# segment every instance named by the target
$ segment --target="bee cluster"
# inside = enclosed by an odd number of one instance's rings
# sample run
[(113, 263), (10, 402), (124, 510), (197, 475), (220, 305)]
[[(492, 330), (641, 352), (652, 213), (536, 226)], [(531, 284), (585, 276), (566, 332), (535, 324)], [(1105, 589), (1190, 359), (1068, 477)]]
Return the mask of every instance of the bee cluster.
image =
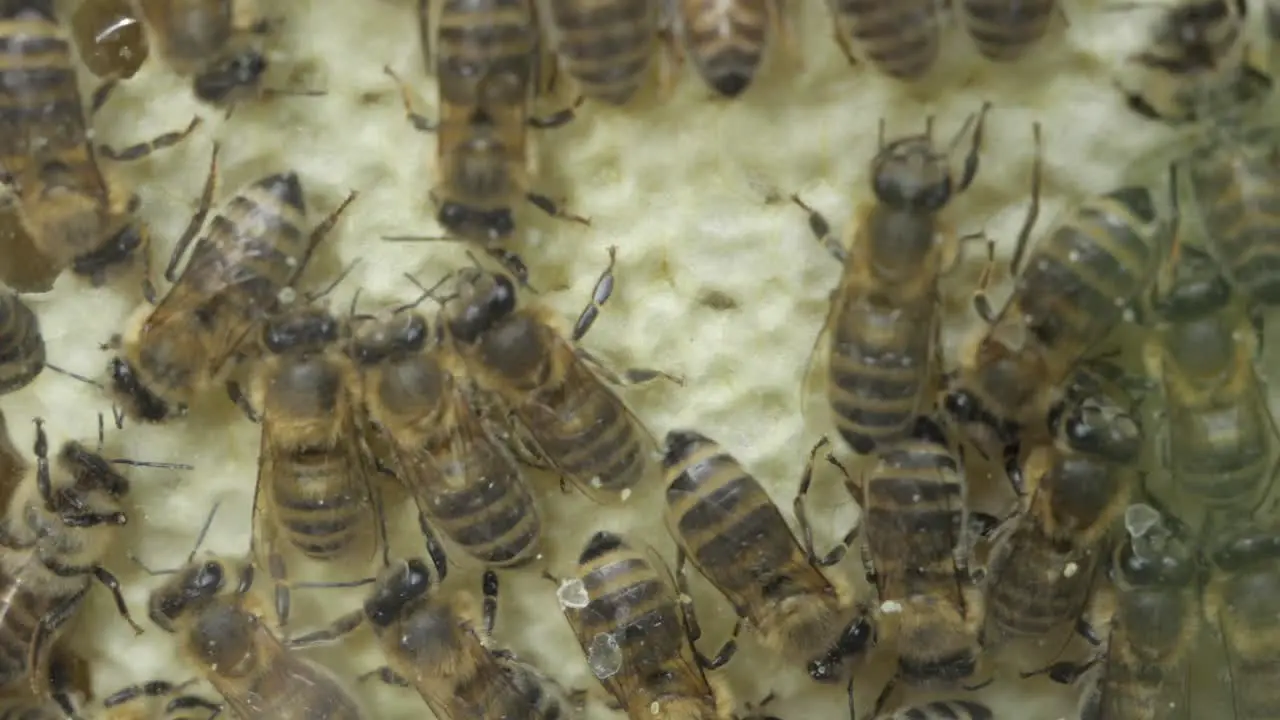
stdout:
[[(422, 111), (419, 85), (379, 58), (365, 103), (389, 105), (436, 147), (432, 179), (421, 186), (442, 236), (361, 238), (361, 258), (330, 264), (332, 247), (372, 193), (359, 185), (310, 218), (303, 172), (277, 167), (221, 193), (229, 149), (266, 108), (315, 102), (332, 94), (271, 48), (304, 15), (331, 12), (333, 0), (277, 5), (246, 0), (0, 0), (0, 454), (0, 719), (382, 718), (431, 714), (442, 719), (626, 717), (723, 720), (823, 717), (893, 720), (1280, 718), (1280, 514), (1276, 510), (1280, 439), (1268, 402), (1264, 332), (1280, 299), (1280, 137), (1265, 38), (1280, 35), (1280, 1), (1208, 0), (1075, 8), (1050, 0), (829, 0), (825, 9), (771, 0), (368, 0), (366, 10), (414, 22), (436, 102)], [(804, 228), (841, 267), (808, 363), (797, 376), (805, 418), (819, 427), (785, 516), (775, 482), (748, 470), (750, 447), (710, 427), (657, 423), (636, 399), (641, 392), (696, 393), (699, 378), (669, 368), (620, 367), (584, 343), (598, 323), (626, 323), (613, 299), (631, 246), (611, 244), (572, 323), (547, 301), (557, 270), (539, 256), (538, 224), (566, 244), (600, 226), (551, 194), (533, 141), (614, 114), (641, 116), (676, 92), (673, 71), (687, 61), (716, 100), (748, 109), (754, 95), (802, 74), (801, 27), (816, 11), (850, 65), (908, 89), (936, 83), (954, 42), (1007, 76), (1029, 55), (1060, 44), (1074, 13), (1110, 12), (1143, 28), (1141, 46), (1123, 57), (1108, 92), (1123, 111), (1177, 136), (1149, 157), (1135, 157), (1121, 186), (1080, 199), (1040, 230), (1041, 192), (1053, 182), (1041, 120), (1033, 120), (1026, 210), (1007, 265), (1012, 291), (998, 303), (987, 294), (1005, 267), (991, 233), (954, 231), (951, 211), (982, 183), (1000, 101), (981, 102), (943, 143), (930, 116), (916, 133), (876, 130), (862, 206), (850, 221), (832, 224), (798, 187), (752, 201)], [(214, 501), (176, 569), (138, 549), (154, 524), (137, 497), (183, 496), (195, 472), (222, 473), (257, 442), (255, 483), (246, 534), (212, 530), (238, 514)], [(185, 151), (210, 134), (199, 199), (166, 258), (152, 247), (152, 202), (123, 169)], [(177, 77), (198, 110), (188, 123), (122, 149), (101, 141), (94, 126), (148, 72)], [(58, 355), (45, 298), (126, 296), (136, 311)], [(80, 621), (101, 592), (130, 631), (159, 637), (181, 663), (153, 673), (131, 665), (127, 641), (94, 648)], [(62, 417), (18, 417), (36, 392), (68, 384), (96, 399), (97, 446), (47, 438)], [(385, 239), (417, 253), (429, 239), (465, 261), (387, 268), (407, 289), (391, 301), (360, 279)], [(184, 427), (205, 450), (181, 461), (109, 456), (108, 438), (152, 436)], [(560, 639), (536, 643), (500, 607), (538, 597)], [(859, 511), (829, 544), (813, 497), (841, 497)], [(1070, 697), (1045, 715), (999, 707), (993, 690)], [(732, 334), (688, 324), (683, 343), (733, 345)], [(739, 299), (711, 292), (695, 302), (729, 316)], [(357, 677), (336, 671), (335, 651), (368, 664)], [(375, 706), (370, 682), (413, 699)], [(962, 289), (964, 323), (951, 286), (975, 268), (981, 275)], [(246, 542), (227, 553), (205, 548), (206, 536)], [(729, 275), (734, 258), (703, 262)]]

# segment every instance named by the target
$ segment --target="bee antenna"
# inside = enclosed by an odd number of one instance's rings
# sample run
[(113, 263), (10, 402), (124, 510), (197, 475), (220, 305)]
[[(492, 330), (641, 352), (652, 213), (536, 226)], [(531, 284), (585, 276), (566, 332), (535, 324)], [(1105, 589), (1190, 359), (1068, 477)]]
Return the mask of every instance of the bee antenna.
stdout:
[(262, 88), (260, 92), (263, 98), (280, 97), (318, 97), (328, 95), (327, 91), (323, 90), (305, 90), (282, 88)]
[(187, 558), (187, 564), (191, 563), (205, 539), (220, 506), (221, 501), (215, 502), (198, 534), (195, 542)]
[(132, 553), (128, 553), (127, 557), (144, 572), (152, 577), (176, 574), (177, 568), (163, 569), (160, 570), (154, 569), (145, 564), (138, 556)]
[(357, 288), (351, 299), (349, 310), (349, 316), (354, 319), (359, 318), (366, 318), (370, 316), (363, 316), (357, 315), (357, 311), (358, 301), (363, 288)]
[(338, 285), (342, 283), (356, 266), (361, 262), (359, 257), (347, 265), (330, 284), (318, 292), (305, 294), (304, 296), (306, 303), (311, 303), (324, 297), (334, 290)]
[(194, 470), (194, 466), (189, 464), (181, 463), (172, 463), (153, 461), (142, 461), (125, 458), (108, 459), (108, 463), (136, 467), (142, 467), (183, 470)]
[(365, 586), (376, 582), (376, 577), (367, 577), (351, 581), (319, 581), (290, 583), (290, 588), (326, 589), (339, 588), (348, 588)]
[(423, 293), (413, 302), (395, 308), (392, 313), (400, 313), (415, 308), (428, 298), (436, 300), (439, 304), (444, 305), (448, 300), (453, 299), (456, 295), (447, 296), (442, 298), (435, 294), (437, 290), (454, 277), (455, 272), (449, 271), (428, 289), (420, 281), (409, 273), (405, 273), (404, 277)]
[[(46, 362), (44, 367), (58, 373), (71, 378), (105, 391), (106, 387), (102, 383), (52, 364)], [(110, 349), (104, 346), (103, 349)]]

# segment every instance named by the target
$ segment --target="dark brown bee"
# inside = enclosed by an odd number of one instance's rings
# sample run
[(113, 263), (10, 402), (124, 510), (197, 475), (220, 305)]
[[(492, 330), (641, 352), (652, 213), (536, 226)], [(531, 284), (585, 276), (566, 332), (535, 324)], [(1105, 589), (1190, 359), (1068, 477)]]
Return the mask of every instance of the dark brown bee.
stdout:
[(281, 628), (288, 622), (289, 597), (282, 546), (286, 545), (317, 561), (332, 561), (351, 556), (363, 546), (371, 556), (379, 545), (372, 533), (381, 526), (382, 516), (372, 485), (373, 466), (362, 443), (357, 370), (341, 349), (339, 323), (327, 311), (306, 309), (274, 317), (263, 328), (262, 343), (265, 353), (256, 363), (252, 393), (254, 411), (260, 415), (262, 428), (258, 475), (253, 514), (253, 555), (258, 566), (267, 569), (276, 586), (277, 614)]
[(390, 453), (386, 463), (415, 498), (423, 520), (472, 556), (491, 566), (508, 567), (525, 564), (539, 554), (542, 536), (542, 516), (528, 482), (511, 454), (497, 441), (465, 392), (465, 379), (454, 376), (460, 368), (451, 368), (446, 347), (427, 347), (429, 332), (425, 319), (416, 312), (403, 310), (384, 320), (371, 320), (355, 325), (351, 351), (362, 375), (363, 401), (369, 417)]
[(1057, 0), (962, 0), (957, 10), (961, 21), (982, 56), (994, 62), (1011, 62), (1023, 57), (1028, 50), (1045, 36), (1053, 19), (1062, 12)]
[(200, 205), (175, 249), (164, 277), (174, 284), (156, 306), (142, 305), (116, 343), (120, 353), (109, 364), (112, 392), (127, 417), (144, 422), (162, 422), (185, 414), (188, 404), (208, 388), (228, 378), (258, 323), (281, 308), (281, 294), (292, 287), (305, 269), (312, 252), (356, 196), (354, 192), (309, 234), (305, 232), (305, 205), (300, 178), (293, 171), (266, 176), (240, 191), (210, 223), (207, 233), (198, 240), (181, 275), (176, 270), (188, 246), (199, 231), (212, 201), (218, 154), (216, 147)]
[(149, 597), (150, 619), (161, 629), (176, 636), (184, 659), (221, 694), (231, 712), (244, 720), (362, 720), (367, 717), (334, 676), (318, 664), (292, 653), (272, 634), (250, 596), (254, 575), (252, 563), (211, 558), (193, 562), (178, 570)]
[[(299, 647), (331, 641), (367, 624), (377, 637), (389, 665), (367, 673), (391, 684), (414, 687), (437, 718), (488, 720), (571, 720), (579, 715), (568, 693), (553, 680), (505, 650), (493, 647), (488, 639), (497, 606), (497, 578), (491, 571), (485, 575), (484, 618), (477, 617), (474, 598), (462, 592), (445, 598), (433, 584), (427, 565), (421, 559), (410, 559), (393, 563), (381, 574), (362, 608), (335, 621), (329, 628), (295, 639), (290, 646)], [(440, 581), (444, 578), (446, 565), (442, 554), (435, 559)]]
[(127, 79), (134, 76), (149, 56), (149, 45), (145, 28), (132, 0), (79, 0), (71, 17), (72, 36), (80, 58), (91, 73), (100, 78), (115, 79)]
[(879, 449), (877, 460), (859, 481), (849, 480), (849, 490), (863, 510), (861, 525), (868, 581), (877, 588), (880, 603), (876, 630), (898, 655), (896, 674), (876, 705), (878, 713), (898, 678), (909, 684), (954, 683), (975, 674), (981, 648), (979, 637), (984, 611), (983, 593), (970, 574), (968, 563), (972, 543), (969, 534), (969, 517), (965, 502), (967, 491), (963, 468), (940, 424), (922, 415), (909, 437)]
[(549, 21), (560, 60), (560, 66), (575, 82), (582, 96), (616, 106), (624, 105), (633, 98), (643, 85), (658, 47), (658, 38), (664, 11), (661, 0), (546, 0)]
[[(881, 126), (880, 148), (871, 163), (872, 187), (877, 200), (861, 208), (849, 231), (851, 239), (843, 243), (836, 239), (827, 220), (793, 196), (793, 200), (808, 212), (811, 231), (843, 266), (840, 283), (834, 293), (819, 341), (829, 332), (826, 366), (826, 398), (840, 435), (857, 453), (868, 454), (881, 444), (906, 437), (919, 414), (932, 408), (940, 369), (937, 364), (940, 325), (938, 279), (956, 265), (960, 255), (960, 240), (940, 229), (940, 214), (955, 196), (969, 186), (977, 172), (987, 106), (978, 115), (969, 117), (946, 154), (934, 148), (931, 120), (924, 134), (911, 135), (885, 143)], [(972, 126), (974, 133), (972, 147), (966, 157), (962, 176), (956, 181), (951, 163), (955, 147)]]
[(45, 367), (45, 344), (36, 315), (21, 299), (17, 294), (0, 288), (0, 395), (15, 392), (33, 382)]
[(895, 79), (910, 81), (920, 79), (932, 69), (940, 53), (942, 34), (943, 6), (938, 0), (828, 0), (837, 43), (852, 64), (863, 58), (881, 72)]
[(790, 42), (789, 29), (784, 15), (786, 11), (783, 0), (678, 0), (675, 6), (677, 20), (685, 50), (704, 81), (722, 96), (732, 98), (742, 94), (751, 84), (764, 61), (771, 44), (776, 43), (780, 34), (784, 41)]
[(680, 430), (667, 433), (662, 453), (666, 478), (666, 525), (679, 546), (677, 576), (682, 594), (688, 596), (684, 563), (686, 558), (723, 593), (765, 647), (803, 665), (813, 679), (830, 682), (846, 676), (848, 662), (870, 648), (874, 634), (865, 608), (855, 601), (852, 588), (832, 580), (820, 568), (838, 563), (855, 534), (822, 559), (816, 555), (802, 501), (812, 477), (813, 457), (809, 460), (794, 504), (805, 547), (794, 538), (784, 518), (759, 483), (718, 444), (694, 431)]
[[(12, 240), (7, 255), (15, 256), (12, 267), (5, 267), (2, 279), (20, 291), (46, 291), (65, 267), (101, 286), (114, 273), (140, 258), (146, 265), (147, 235), (133, 216), (139, 199), (99, 167), (99, 155), (115, 160), (134, 160), (183, 140), (200, 124), (198, 117), (186, 128), (122, 150), (92, 145), (88, 118), (83, 107), (71, 48), (53, 11), (53, 0), (8, 0), (0, 5), (0, 38), (7, 40), (0, 52), (0, 180), (15, 207), (25, 238)], [(106, 98), (95, 98), (94, 110)]]
[(137, 0), (159, 55), (176, 74), (192, 78), (194, 95), (200, 100), (218, 106), (230, 106), (241, 100), (259, 96), (263, 91), (262, 83), (269, 65), (264, 44), (274, 25), (273, 21), (260, 13), (257, 0)]
[(733, 716), (732, 700), (721, 683), (705, 674), (729, 661), (737, 647), (731, 639), (714, 659), (704, 658), (694, 647), (696, 621), (685, 623), (694, 606), (679, 599), (667, 576), (647, 555), (634, 549), (619, 536), (603, 531), (594, 534), (581, 552), (573, 579), (581, 583), (588, 597), (585, 606), (562, 603), (562, 609), (597, 678), (631, 720), (661, 717), (677, 720), (730, 720)]
[(1048, 422), (1054, 441), (1032, 449), (1020, 469), (1010, 468), (1026, 479), (1029, 495), (1022, 498), (1023, 507), (997, 531), (986, 571), (986, 617), (983, 630), (984, 646), (990, 648), (1008, 637), (1038, 637), (1080, 619), (1093, 590), (1098, 569), (1109, 556), (1119, 521), (1138, 485), (1144, 438), (1137, 420), (1103, 394), (1094, 394), (1056, 410)]
[(0, 527), (0, 687), (0, 694), (30, 693), (37, 698), (53, 698), (70, 714), (71, 700), (51, 686), (51, 667), (56, 643), (77, 611), (95, 579), (112, 593), (118, 611), (139, 634), (141, 630), (131, 619), (116, 578), (101, 564), (121, 526), (128, 522), (120, 502), (129, 492), (129, 481), (113, 469), (109, 461), (75, 441), (64, 444), (51, 468), (47, 440), (41, 420), (37, 420), (34, 450), (36, 467), (34, 479), (19, 488)]
[(448, 310), (445, 328), (473, 380), (495, 396), (529, 438), (535, 449), (552, 467), (590, 497), (602, 503), (624, 499), (655, 470), (656, 441), (602, 378), (618, 384), (651, 380), (663, 374), (650, 370), (629, 370), (627, 379), (615, 375), (574, 343), (586, 334), (613, 289), (613, 276), (608, 269), (597, 284), (592, 300), (577, 321), (571, 342), (559, 333), (549, 310), (538, 306), (517, 308), (515, 285), (508, 277), (468, 267), (460, 273), (456, 306)]

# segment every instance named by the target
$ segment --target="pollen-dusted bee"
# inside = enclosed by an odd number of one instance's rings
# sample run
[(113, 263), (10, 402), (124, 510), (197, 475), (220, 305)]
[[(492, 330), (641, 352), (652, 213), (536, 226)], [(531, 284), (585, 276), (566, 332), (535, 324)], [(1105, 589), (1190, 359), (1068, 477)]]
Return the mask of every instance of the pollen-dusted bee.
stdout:
[(221, 695), (232, 713), (243, 720), (363, 720), (366, 716), (331, 672), (287, 649), (271, 632), (250, 595), (255, 572), (251, 562), (215, 558), (193, 561), (177, 571), (149, 596), (149, 617), (159, 628), (176, 636), (183, 656)]
[(994, 313), (980, 293), (974, 302), (985, 324), (961, 350), (960, 366), (945, 400), (945, 408), (977, 448), (998, 457), (1001, 448), (1009, 455), (1022, 439), (1034, 441), (1047, 437), (1044, 422), (1079, 362), (1100, 346), (1133, 310), (1134, 304), (1146, 294), (1169, 243), (1169, 225), (1159, 216), (1152, 191), (1144, 186), (1127, 186), (1087, 199), (1067, 212), (1050, 233), (1041, 238), (1024, 261), (1024, 252), (1039, 212), (1040, 166), (1040, 126), (1035, 124), (1036, 151), (1032, 185), (1032, 200), (1010, 265), (1016, 278), (1012, 293), (1001, 311)]
[(1213, 131), (1216, 136), (1198, 145), (1178, 166), (1185, 166), (1193, 208), (1199, 215), (1207, 235), (1207, 246), (1222, 264), (1229, 278), (1252, 304), (1269, 306), (1280, 305), (1280, 241), (1275, 240), (1280, 226), (1273, 209), (1280, 194), (1280, 169), (1275, 161), (1280, 149), (1280, 131), (1267, 127), (1234, 128)]
[(1272, 85), (1270, 76), (1255, 66), (1245, 27), (1247, 0), (1177, 0), (1171, 5), (1160, 3), (1135, 5), (1160, 9), (1162, 14), (1153, 28), (1146, 47), (1126, 60), (1135, 71), (1136, 81), (1128, 80), (1119, 84), (1130, 108), (1144, 117), (1174, 122), (1199, 121), (1238, 116), (1240, 110), (1268, 96)]
[(576, 83), (578, 91), (585, 97), (616, 106), (627, 104), (642, 87), (658, 50), (658, 42), (666, 10), (662, 0), (545, 0), (554, 44), (563, 70)]
[[(129, 481), (113, 469), (109, 461), (77, 442), (64, 443), (51, 468), (43, 422), (37, 419), (34, 451), (36, 462), (35, 478), (18, 489), (0, 526), (0, 640), (0, 694), (29, 693), (38, 698), (49, 698), (52, 692), (50, 671), (56, 643), (84, 600), (95, 578), (112, 593), (118, 611), (140, 634), (141, 630), (131, 619), (116, 577), (101, 564), (120, 526), (128, 522), (120, 502), (129, 492)], [(52, 694), (62, 708), (70, 709), (70, 699), (59, 690)], [(54, 479), (55, 467), (61, 477)]]
[(133, 160), (183, 140), (201, 123), (196, 117), (184, 131), (165, 133), (148, 142), (120, 150), (90, 144), (92, 135), (82, 103), (70, 46), (53, 11), (52, 0), (10, 0), (0, 5), (0, 34), (6, 41), (0, 54), (5, 64), (0, 70), (0, 156), (0, 183), (17, 211), (26, 243), (11, 240), (9, 253), (38, 254), (40, 258), (16, 258), (12, 264), (26, 268), (18, 277), (6, 266), (4, 280), (17, 290), (46, 291), (60, 272), (67, 267), (99, 286), (111, 275), (139, 258), (146, 261), (146, 233), (133, 216), (140, 201), (99, 167), (98, 155), (115, 160)]
[[(984, 611), (982, 590), (972, 579), (968, 564), (972, 545), (966, 501), (967, 490), (963, 469), (942, 427), (929, 417), (920, 416), (910, 436), (880, 449), (875, 464), (858, 480), (849, 479), (848, 488), (863, 510), (861, 525), (868, 582), (877, 588), (881, 611), (876, 625), (883, 642), (890, 642), (897, 653), (897, 673), (879, 700), (877, 712), (897, 679), (913, 684), (959, 681), (976, 673), (980, 650), (979, 637)], [(895, 608), (893, 612), (882, 612), (886, 606)]]
[(1144, 444), (1142, 431), (1136, 419), (1102, 392), (1093, 393), (1055, 409), (1048, 423), (1055, 440), (1032, 449), (1020, 469), (1011, 468), (1010, 473), (1021, 473), (1029, 489), (1018, 512), (997, 531), (985, 574), (986, 619), (983, 630), (984, 646), (989, 648), (1010, 637), (1039, 637), (1081, 618), (1094, 586), (1097, 572), (1109, 557), (1120, 518), (1139, 483), (1139, 462)]
[(625, 379), (613, 373), (583, 349), (573, 344), (584, 336), (598, 316), (600, 307), (612, 293), (614, 249), (610, 249), (610, 269), (604, 272), (593, 291), (592, 301), (577, 320), (571, 341), (560, 334), (547, 310), (541, 307), (517, 307), (516, 287), (510, 278), (469, 266), (459, 273), (456, 308), (448, 309), (445, 329), (471, 377), (483, 389), (495, 395), (529, 439), (542, 460), (594, 500), (604, 503), (623, 500), (655, 469), (656, 440), (604, 380), (617, 384), (648, 381), (665, 375), (653, 370), (630, 370)]
[(360, 440), (362, 425), (357, 395), (358, 375), (353, 363), (341, 350), (339, 322), (325, 310), (303, 309), (279, 315), (265, 323), (262, 334), (263, 356), (256, 362), (251, 393), (252, 411), (261, 417), (262, 428), (258, 475), (253, 514), (253, 555), (258, 567), (266, 569), (276, 584), (276, 610), (281, 628), (288, 622), (289, 600), (283, 545), (290, 547), (317, 561), (334, 561), (365, 549), (371, 557), (382, 537), (372, 535), (382, 524), (382, 513), (372, 485), (373, 464)]
[(586, 589), (586, 605), (561, 603), (565, 615), (595, 675), (631, 720), (643, 720), (657, 716), (682, 720), (729, 720), (734, 717), (731, 697), (723, 683), (705, 673), (730, 661), (737, 647), (733, 640), (728, 641), (715, 658), (707, 659), (695, 648), (697, 620), (691, 620), (692, 603), (678, 598), (664, 567), (611, 532), (599, 531), (592, 536), (580, 554), (573, 578)]
[[(420, 17), (424, 55), (437, 76), (439, 119), (435, 124), (414, 111), (406, 84), (387, 68), (401, 89), (406, 114), (417, 130), (437, 133), (437, 179), (431, 193), (439, 224), (454, 237), (477, 243), (523, 279), (528, 272), (519, 257), (500, 247), (516, 230), (515, 208), (526, 201), (552, 216), (589, 225), (589, 220), (565, 213), (551, 198), (530, 190), (536, 172), (528, 142), (528, 128), (552, 128), (572, 120), (573, 112), (567, 109), (546, 117), (535, 117), (529, 109), (543, 86), (543, 54), (533, 0), (448, 0), (437, 4), (436, 28), (432, 28), (432, 3), (420, 0)], [(387, 240), (419, 240), (411, 236), (392, 236)]]
[(962, 23), (982, 56), (996, 62), (1010, 62), (1019, 59), (1048, 32), (1051, 22), (1062, 12), (1057, 0), (962, 0), (958, 8), (958, 13)]
[(779, 511), (757, 480), (718, 444), (695, 431), (669, 431), (664, 443), (663, 464), (666, 476), (666, 524), (680, 550), (676, 572), (682, 595), (687, 595), (685, 567), (686, 558), (725, 595), (748, 626), (755, 630), (764, 646), (805, 667), (810, 676), (819, 681), (837, 681), (847, 674), (847, 663), (870, 647), (874, 633), (864, 608), (855, 603), (852, 588), (832, 580), (819, 569), (839, 562), (855, 535), (823, 558), (816, 555), (803, 503), (812, 475), (812, 455), (807, 466), (794, 504), (805, 546), (799, 544)]
[(1218, 632), (1227, 656), (1226, 667), (1236, 718), (1265, 718), (1280, 715), (1280, 692), (1275, 681), (1275, 668), (1280, 667), (1280, 646), (1277, 642), (1277, 620), (1280, 616), (1280, 530), (1273, 520), (1251, 522), (1226, 530), (1213, 539), (1208, 555), (1212, 568), (1211, 578), (1204, 592), (1204, 612), (1208, 623)]
[[(490, 647), (488, 639), (497, 605), (497, 577), (490, 571), (485, 575), (483, 617), (479, 617), (472, 596), (462, 593), (445, 598), (434, 585), (426, 563), (417, 558), (393, 562), (380, 576), (362, 608), (338, 619), (327, 629), (294, 639), (289, 645), (297, 647), (333, 641), (367, 623), (377, 637), (389, 665), (367, 674), (390, 684), (414, 687), (437, 718), (473, 718), (477, 720), (570, 720), (579, 714), (569, 694), (550, 678), (504, 649)], [(434, 559), (439, 580), (443, 580), (446, 566), (442, 555)]]
[(921, 79), (932, 69), (940, 53), (943, 24), (943, 6), (938, 0), (826, 0), (832, 16), (836, 41), (851, 63), (856, 63), (860, 57), (888, 76), (900, 80), (909, 81)]
[(1159, 443), (1161, 463), (1170, 476), (1180, 512), (1198, 508), (1247, 516), (1262, 502), (1273, 482), (1277, 460), (1276, 435), (1264, 385), (1255, 366), (1258, 338), (1245, 307), (1212, 259), (1191, 247), (1183, 247), (1169, 287), (1156, 287), (1152, 304), (1156, 322), (1144, 348), (1145, 369), (1160, 390), (1165, 428)]
[(79, 57), (92, 74), (100, 78), (127, 79), (136, 74), (149, 55), (149, 45), (145, 28), (131, 0), (79, 0), (71, 18), (72, 37), (76, 45)]
[(230, 106), (242, 100), (258, 96), (263, 92), (262, 83), (268, 67), (268, 57), (264, 48), (265, 41), (274, 28), (274, 21), (260, 13), (257, 0), (138, 0), (144, 19), (151, 31), (158, 55), (178, 75), (192, 78), (193, 92), (199, 100), (217, 106)]
[[(872, 185), (877, 201), (861, 208), (847, 248), (833, 236), (828, 221), (793, 196), (793, 200), (809, 213), (809, 224), (816, 237), (844, 267), (819, 340), (829, 332), (826, 366), (826, 397), (839, 434), (857, 453), (868, 454), (881, 444), (905, 437), (920, 413), (929, 411), (934, 401), (940, 317), (938, 279), (956, 265), (960, 255), (960, 239), (944, 234), (938, 216), (955, 195), (969, 187), (977, 172), (987, 104), (980, 112), (967, 119), (946, 155), (934, 148), (931, 119), (924, 134), (910, 135), (886, 144), (881, 126), (880, 148), (871, 163)], [(958, 183), (953, 175), (951, 153), (972, 126), (975, 134)]]
[[(1053, 681), (1065, 684), (1084, 678), (1080, 706), (1081, 720), (1191, 720), (1188, 688), (1192, 686), (1192, 658), (1203, 646), (1200, 594), (1202, 572), (1195, 554), (1186, 544), (1178, 526), (1172, 530), (1160, 524), (1136, 534), (1117, 548), (1110, 573), (1114, 584), (1115, 608), (1109, 620), (1109, 631), (1097, 655), (1085, 663), (1058, 662), (1044, 670)], [(1126, 513), (1126, 525), (1135, 513), (1158, 515), (1150, 506), (1134, 505)]]
[(514, 457), (492, 435), (465, 392), (465, 387), (449, 366), (446, 347), (427, 347), (429, 332), (426, 320), (416, 312), (403, 308), (387, 319), (370, 319), (355, 326), (350, 350), (362, 376), (363, 404), (376, 431), (385, 441), (376, 447), (389, 448), (388, 465), (414, 498), (424, 521), (474, 557), (491, 566), (508, 567), (525, 564), (538, 554), (542, 537), (542, 517), (536, 500)]
[(36, 315), (21, 299), (17, 294), (0, 288), (0, 395), (15, 392), (34, 381), (44, 368), (46, 353), (45, 344)]
[(144, 422), (162, 422), (185, 414), (188, 404), (209, 387), (228, 378), (258, 322), (281, 308), (281, 293), (292, 287), (305, 269), (312, 252), (356, 196), (354, 192), (308, 236), (304, 230), (305, 206), (301, 182), (294, 172), (269, 175), (241, 190), (210, 223), (208, 233), (198, 240), (180, 277), (176, 269), (208, 213), (214, 189), (218, 150), (216, 146), (200, 205), (175, 249), (164, 277), (174, 284), (156, 306), (144, 305), (131, 319), (122, 338), (112, 339), (121, 352), (108, 363), (113, 394), (127, 417)]
[(722, 96), (732, 98), (741, 95), (752, 83), (771, 45), (780, 39), (788, 44), (792, 41), (786, 21), (784, 0), (675, 0), (675, 21), (679, 29), (685, 52), (691, 57), (695, 67), (705, 82)]

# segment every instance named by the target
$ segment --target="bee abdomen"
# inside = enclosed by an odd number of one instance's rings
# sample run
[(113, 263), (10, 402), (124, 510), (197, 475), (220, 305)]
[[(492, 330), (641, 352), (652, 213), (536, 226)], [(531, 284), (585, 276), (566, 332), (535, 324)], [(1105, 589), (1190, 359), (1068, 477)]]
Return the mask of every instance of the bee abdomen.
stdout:
[(453, 493), (434, 495), (430, 501), (429, 512), (441, 527), (442, 532), (467, 550), (470, 554), (489, 564), (501, 567), (519, 564), (527, 560), (537, 545), (541, 534), (541, 523), (532, 494), (520, 484), (491, 481)]
[(1236, 697), (1237, 717), (1243, 720), (1267, 720), (1280, 716), (1280, 690), (1274, 678), (1280, 677), (1280, 656), (1273, 653), (1273, 657), (1255, 658), (1237, 658), (1238, 663), (1233, 669), (1232, 679)]
[(828, 396), (837, 429), (843, 439), (856, 451), (867, 455), (878, 446), (905, 437), (913, 425), (924, 386), (920, 371), (910, 366), (890, 368), (861, 364), (853, 358), (833, 357), (831, 361)]
[(737, 96), (746, 89), (761, 64), (769, 33), (769, 16), (763, 2), (743, 3), (725, 9), (720, 2), (700, 3), (687, 20), (684, 30), (689, 51), (701, 72), (711, 86), (727, 98)]
[[(477, 66), (486, 74), (510, 74), (528, 81), (533, 67), (533, 58), (538, 46), (536, 21), (531, 14), (527, 0), (495, 0), (480, 12), (474, 9), (474, 3), (447, 2), (442, 9), (435, 41), (440, 59), (438, 66)], [(460, 87), (457, 83), (441, 82), (441, 89), (449, 101), (458, 104), (467, 104), (475, 100), (462, 87), (473, 87), (470, 83)]]
[(838, 17), (842, 18), (852, 41), (861, 48), (867, 59), (881, 71), (894, 78), (909, 80), (921, 77), (931, 69), (939, 54), (940, 36), (938, 5), (934, 0), (835, 0), (833, 6)]
[(0, 395), (16, 391), (32, 382), (42, 372), (45, 362), (45, 346), (36, 315), (16, 294), (0, 293)]
[(564, 6), (586, 4), (553, 0), (551, 13), (560, 34), (559, 49), (568, 71), (582, 87), (584, 94), (607, 103), (620, 105), (626, 103), (640, 87), (644, 72), (654, 51), (657, 28), (652, 0), (617, 0), (585, 8)]
[(574, 418), (575, 422), (557, 427), (530, 428), (544, 451), (560, 470), (594, 487), (607, 491), (618, 491), (633, 487), (644, 477), (647, 463), (641, 441), (643, 434), (617, 398), (604, 386), (594, 382), (593, 387), (580, 389), (576, 393), (575, 408), (557, 409), (560, 416)]
[(908, 708), (901, 709), (886, 717), (885, 720), (994, 720), (994, 713), (986, 706), (972, 701), (962, 700), (951, 700), (949, 701), (937, 701)]
[(963, 8), (967, 29), (981, 54), (988, 59), (999, 62), (1013, 61), (1021, 57), (1030, 46), (1042, 38), (1055, 11), (1056, 0), (966, 0)]

